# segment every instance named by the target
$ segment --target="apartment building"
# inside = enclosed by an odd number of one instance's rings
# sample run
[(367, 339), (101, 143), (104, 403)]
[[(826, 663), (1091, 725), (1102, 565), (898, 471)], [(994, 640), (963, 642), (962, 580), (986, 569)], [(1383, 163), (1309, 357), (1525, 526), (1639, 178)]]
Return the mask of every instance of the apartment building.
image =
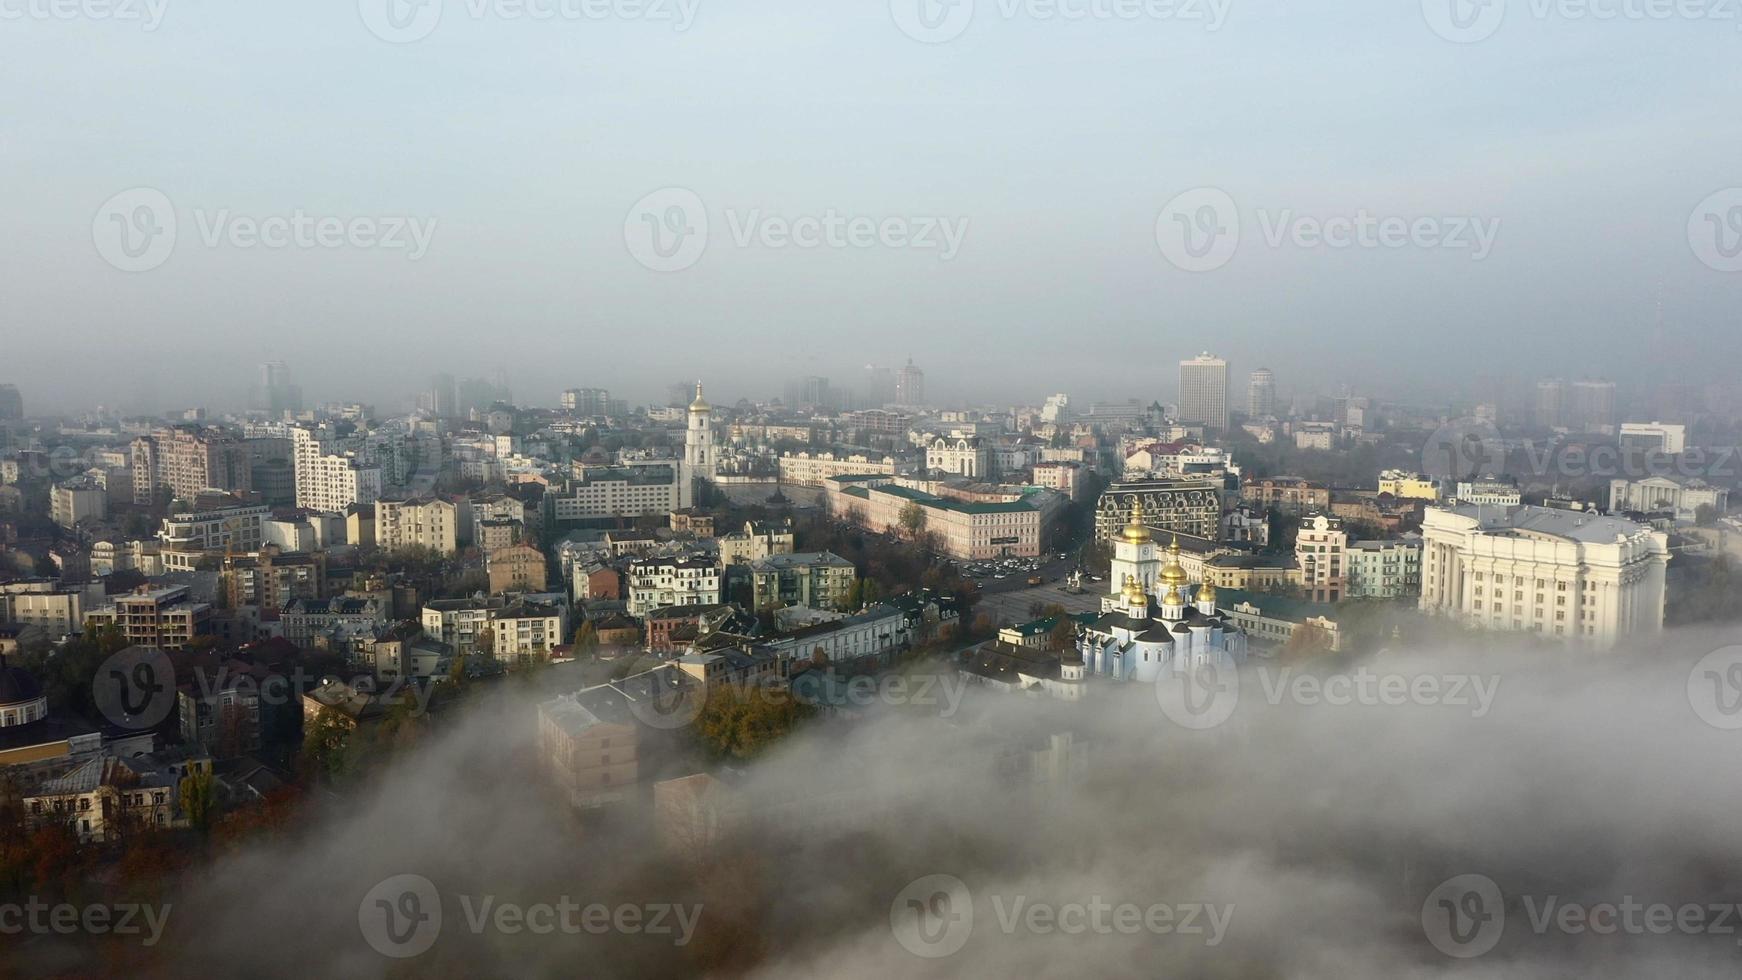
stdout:
[(97, 626), (116, 626), (130, 645), (150, 646), (172, 651), (185, 648), (197, 636), (211, 634), (213, 610), (209, 604), (193, 601), (188, 586), (172, 586), (153, 589), (143, 588), (138, 592), (110, 597), (112, 604), (88, 611), (87, 620)]
[(1345, 598), (1396, 598), (1419, 595), (1421, 587), (1420, 570), (1422, 543), (1419, 535), (1407, 535), (1399, 539), (1353, 541), (1349, 543), (1345, 552)]
[(175, 498), (190, 499), (206, 489), (243, 492), (252, 489), (250, 458), (242, 440), (220, 429), (179, 428), (159, 430), (135, 439), (130, 448), (134, 503), (149, 506), (164, 492)]
[(778, 462), (779, 482), (787, 485), (820, 488), (831, 478), (847, 475), (881, 475), (893, 477), (896, 473), (897, 463), (892, 457), (859, 453), (825, 451), (817, 453), (803, 452), (781, 456)]
[(827, 551), (777, 555), (753, 561), (750, 566), (754, 607), (758, 610), (797, 605), (829, 610), (847, 610), (850, 590), (858, 576), (854, 563)]
[(1320, 514), (1308, 518), (1299, 529), (1295, 548), (1296, 560), (1301, 572), (1301, 585), (1307, 599), (1319, 603), (1334, 603), (1344, 598), (1347, 590), (1347, 552), (1349, 538), (1339, 519)]
[(720, 564), (712, 556), (697, 555), (685, 557), (659, 557), (634, 560), (629, 566), (627, 611), (629, 615), (640, 618), (656, 608), (679, 605), (715, 605), (721, 601), (722, 576)]
[(413, 547), (428, 549), (439, 555), (451, 555), (458, 551), (458, 509), (453, 502), (431, 497), (415, 498), (382, 498), (375, 501), (374, 533), (376, 546), (386, 551), (395, 551)]

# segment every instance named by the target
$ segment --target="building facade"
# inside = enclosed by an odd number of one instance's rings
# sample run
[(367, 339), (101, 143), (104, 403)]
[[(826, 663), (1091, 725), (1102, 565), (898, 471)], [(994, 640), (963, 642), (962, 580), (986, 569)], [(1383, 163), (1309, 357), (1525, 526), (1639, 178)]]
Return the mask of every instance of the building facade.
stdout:
[(1428, 509), (1423, 524), (1421, 609), (1485, 628), (1527, 632), (1609, 646), (1624, 637), (1661, 631), (1664, 620), (1666, 568), (1670, 559), (1667, 534), (1618, 518), (1534, 506), (1489, 507), (1461, 505)]

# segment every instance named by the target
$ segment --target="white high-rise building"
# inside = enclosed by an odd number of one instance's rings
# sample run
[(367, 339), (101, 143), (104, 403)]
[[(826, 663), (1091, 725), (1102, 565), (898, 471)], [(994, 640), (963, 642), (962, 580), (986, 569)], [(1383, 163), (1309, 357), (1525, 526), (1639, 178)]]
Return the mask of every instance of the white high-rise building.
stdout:
[(1180, 362), (1179, 385), (1179, 420), (1188, 424), (1201, 424), (1210, 429), (1225, 430), (1228, 425), (1227, 380), (1227, 362), (1204, 352), (1196, 358)]
[(1274, 374), (1270, 369), (1261, 368), (1252, 372), (1249, 378), (1248, 397), (1248, 414), (1254, 421), (1276, 416), (1276, 392)]
[(679, 475), (680, 485), (679, 494), (680, 510), (695, 506), (697, 480), (714, 481), (717, 469), (717, 457), (712, 427), (712, 408), (703, 395), (703, 384), (698, 380), (695, 389), (695, 397), (688, 409), (688, 419), (685, 441), (685, 452)]
[(1521, 631), (1608, 645), (1627, 635), (1660, 632), (1664, 621), (1666, 568), (1671, 557), (1666, 534), (1626, 520), (1584, 512), (1527, 506), (1492, 507), (1463, 505), (1427, 508), (1422, 528), (1421, 608), (1489, 629)]

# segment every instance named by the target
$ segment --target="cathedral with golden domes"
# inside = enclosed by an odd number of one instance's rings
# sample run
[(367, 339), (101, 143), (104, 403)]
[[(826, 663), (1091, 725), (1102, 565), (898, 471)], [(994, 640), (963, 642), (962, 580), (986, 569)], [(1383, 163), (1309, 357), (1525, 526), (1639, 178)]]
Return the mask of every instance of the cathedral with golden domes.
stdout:
[(1206, 582), (1194, 589), (1180, 563), (1177, 536), (1164, 555), (1144, 521), (1142, 506), (1138, 502), (1126, 527), (1114, 538), (1110, 594), (1102, 598), (1102, 615), (1080, 633), (1077, 650), (1087, 674), (1118, 680), (1153, 681), (1203, 664), (1232, 667), (1244, 662), (1247, 654), (1247, 633), (1217, 611), (1215, 588)]

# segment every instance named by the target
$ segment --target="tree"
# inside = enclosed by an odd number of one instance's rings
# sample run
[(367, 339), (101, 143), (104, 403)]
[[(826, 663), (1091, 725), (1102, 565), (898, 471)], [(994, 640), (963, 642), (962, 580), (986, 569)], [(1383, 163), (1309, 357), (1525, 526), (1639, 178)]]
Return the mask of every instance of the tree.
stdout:
[(735, 685), (724, 684), (710, 692), (698, 718), (695, 730), (706, 749), (717, 757), (743, 760), (752, 758), (783, 737), (811, 714), (813, 709), (799, 702), (786, 690), (761, 688), (742, 690)]
[(911, 501), (901, 509), (899, 516), (899, 523), (907, 532), (910, 538), (916, 539), (925, 528), (927, 523), (927, 517), (925, 511), (917, 501)]
[(1076, 646), (1077, 625), (1075, 620), (1065, 615), (1060, 615), (1056, 623), (1048, 635), (1048, 649), (1053, 652), (1062, 652)]
[(209, 834), (217, 809), (217, 793), (214, 779), (209, 769), (195, 766), (181, 781), (178, 790), (180, 808), (188, 817), (191, 827), (203, 837)]
[(349, 771), (352, 761), (347, 751), (353, 735), (352, 722), (344, 715), (332, 707), (323, 707), (306, 730), (302, 750), (302, 761), (305, 771), (333, 779), (341, 777)]
[(1303, 623), (1292, 631), (1284, 645), (1282, 655), (1284, 660), (1296, 661), (1310, 659), (1330, 651), (1332, 647), (1332, 638), (1328, 631), (1315, 624)]
[(1717, 523), (1719, 515), (1715, 507), (1710, 504), (1701, 504), (1696, 509), (1696, 524), (1701, 527), (1711, 527)]

